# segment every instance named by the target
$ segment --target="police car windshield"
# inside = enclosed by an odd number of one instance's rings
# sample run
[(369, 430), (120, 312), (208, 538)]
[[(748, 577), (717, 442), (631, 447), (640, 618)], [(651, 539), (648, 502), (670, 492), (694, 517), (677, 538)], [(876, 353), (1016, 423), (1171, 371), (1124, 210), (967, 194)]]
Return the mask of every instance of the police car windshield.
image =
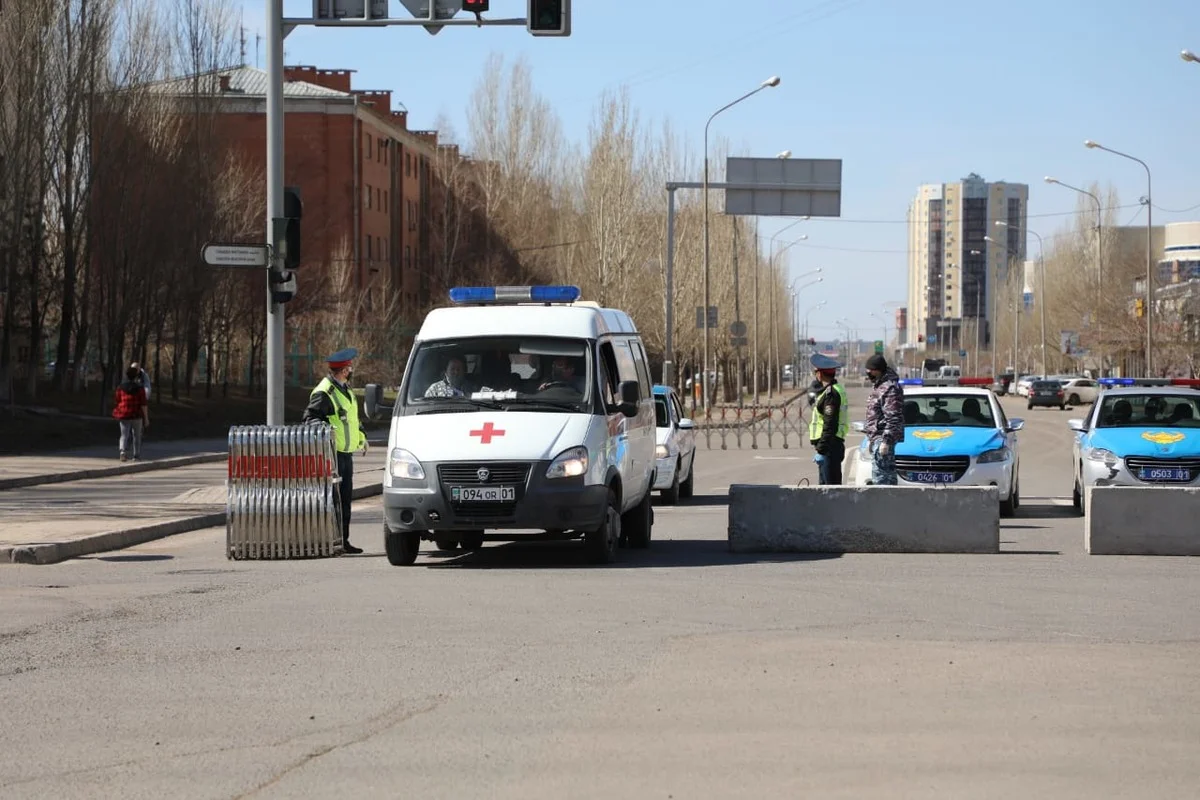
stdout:
[(997, 427), (990, 403), (987, 397), (948, 393), (923, 395), (906, 395), (904, 405), (905, 426), (918, 426), (933, 425), (953, 427)]
[(1096, 424), (1097, 428), (1136, 427), (1200, 428), (1200, 408), (1198, 402), (1200, 395), (1137, 394), (1124, 393), (1103, 395), (1097, 411)]
[(592, 363), (587, 342), (581, 339), (506, 336), (502, 337), (469, 337), (420, 343), (409, 370), (404, 396), (406, 405), (425, 407), (472, 406), (483, 408), (506, 403), (524, 410), (553, 411), (588, 411), (591, 407)]

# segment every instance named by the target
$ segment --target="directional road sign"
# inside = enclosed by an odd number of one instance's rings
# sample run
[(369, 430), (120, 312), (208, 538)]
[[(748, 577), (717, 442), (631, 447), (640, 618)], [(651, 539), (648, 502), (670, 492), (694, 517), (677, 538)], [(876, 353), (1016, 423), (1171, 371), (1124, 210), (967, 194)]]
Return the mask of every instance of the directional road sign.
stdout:
[(223, 267), (266, 267), (268, 263), (268, 247), (264, 244), (231, 244), (209, 243), (202, 248), (202, 259), (208, 266)]

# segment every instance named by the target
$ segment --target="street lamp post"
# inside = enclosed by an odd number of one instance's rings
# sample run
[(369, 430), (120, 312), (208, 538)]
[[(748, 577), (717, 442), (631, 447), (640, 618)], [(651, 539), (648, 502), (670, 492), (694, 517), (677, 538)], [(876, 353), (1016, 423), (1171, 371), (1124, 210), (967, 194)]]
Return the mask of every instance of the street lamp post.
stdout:
[(703, 217), (703, 306), (702, 317), (704, 324), (703, 351), (702, 392), (703, 403), (706, 410), (710, 407), (710, 396), (708, 376), (709, 366), (709, 355), (710, 327), (708, 323), (708, 312), (710, 305), (709, 268), (709, 171), (708, 145), (709, 129), (712, 122), (718, 115), (766, 88), (778, 86), (780, 82), (779, 76), (772, 76), (755, 89), (720, 108), (709, 117), (704, 130)]
[[(1039, 279), (1041, 287), (1039, 302), (1040, 306), (1041, 340), (1041, 354), (1042, 358), (1041, 373), (1044, 377), (1048, 371), (1046, 328), (1046, 284), (1044, 266), (1044, 244), (1043, 239), (1037, 232), (1030, 229), (1025, 229), (1036, 237), (1039, 243)], [(999, 227), (1009, 227), (1006, 221), (996, 220), (995, 225)]]
[[(767, 361), (768, 375), (768, 399), (773, 398), (772, 384), (777, 389), (781, 389), (779, 377), (779, 359), (778, 326), (775, 298), (776, 281), (773, 274), (771, 283), (770, 304), (768, 315), (771, 323), (770, 342), (771, 346)], [(795, 285), (799, 280), (823, 272), (821, 267), (801, 275), (794, 279), (788, 287), (788, 291), (800, 291), (795, 289)], [(799, 241), (805, 240), (808, 236), (804, 235), (788, 244), (789, 247)], [(801, 289), (822, 281), (823, 277), (806, 284)], [(787, 249), (786, 246), (780, 253)]]
[(1136, 157), (1104, 146), (1092, 140), (1085, 140), (1084, 145), (1090, 149), (1099, 149), (1138, 163), (1145, 169), (1147, 180), (1147, 193), (1145, 200), (1147, 211), (1146, 240), (1146, 299), (1145, 303), (1146, 331), (1145, 349), (1146, 377), (1153, 377), (1153, 326), (1154, 304), (1154, 287), (1152, 241), (1152, 180), (1150, 168), (1144, 161)]
[[(760, 361), (759, 352), (759, 311), (758, 307), (759, 291), (759, 280), (760, 268), (756, 244), (756, 252), (754, 282), (754, 329), (753, 354), (754, 368), (753, 372), (754, 390), (754, 403), (758, 404), (760, 379), (759, 368)], [(802, 216), (785, 226), (769, 238), (768, 261), (773, 273), (774, 257), (774, 244), (777, 237), (787, 230), (803, 221), (809, 220), (810, 216)], [(790, 158), (791, 150), (785, 150), (776, 156), (782, 160)]]
[(1062, 186), (1083, 195), (1090, 197), (1096, 205), (1097, 221), (1096, 227), (1097, 241), (1097, 280), (1095, 322), (1097, 333), (1097, 346), (1101, 360), (1099, 364), (1101, 376), (1104, 374), (1105, 364), (1102, 336), (1102, 323), (1101, 303), (1103, 278), (1102, 241), (1102, 204), (1100, 200), (1094, 193), (1065, 183), (1051, 176), (1047, 176), (1043, 179), (1048, 183)]

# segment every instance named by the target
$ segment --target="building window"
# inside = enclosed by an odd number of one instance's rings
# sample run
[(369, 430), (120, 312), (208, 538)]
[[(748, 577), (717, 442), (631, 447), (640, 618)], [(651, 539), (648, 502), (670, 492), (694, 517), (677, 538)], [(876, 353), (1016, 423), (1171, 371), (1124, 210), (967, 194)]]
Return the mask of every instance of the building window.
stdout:
[(385, 189), (382, 196), (383, 202), (383, 211), (388, 214), (389, 208), (389, 192)]
[(411, 246), (405, 245), (405, 268), (411, 268), (412, 264), (411, 250)]
[(372, 206), (372, 194), (370, 185), (364, 185), (364, 203), (369, 210)]
[(383, 210), (382, 197), (382, 191), (380, 188), (376, 188), (376, 209)]
[(405, 155), (405, 171), (406, 177), (411, 177), (412, 173), (412, 167), (411, 154), (406, 152)]
[(372, 152), (373, 148), (372, 147), (373, 138), (368, 134), (365, 135), (364, 156), (366, 160), (372, 160), (373, 157)]
[(367, 260), (369, 261), (373, 260), (372, 237), (368, 235), (365, 238)]

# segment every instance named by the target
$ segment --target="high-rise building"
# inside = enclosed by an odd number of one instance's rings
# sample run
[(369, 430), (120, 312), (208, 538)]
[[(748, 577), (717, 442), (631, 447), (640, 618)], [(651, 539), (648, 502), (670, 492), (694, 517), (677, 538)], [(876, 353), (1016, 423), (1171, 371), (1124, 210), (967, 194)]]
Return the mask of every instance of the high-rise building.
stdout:
[(993, 319), (995, 315), (996, 282), (1006, 280), (1008, 265), (1025, 260), (1028, 185), (1004, 182), (989, 183), (973, 172), (959, 182), (921, 185), (908, 210), (909, 247), (907, 321), (906, 342), (919, 350), (946, 351), (989, 349)]

